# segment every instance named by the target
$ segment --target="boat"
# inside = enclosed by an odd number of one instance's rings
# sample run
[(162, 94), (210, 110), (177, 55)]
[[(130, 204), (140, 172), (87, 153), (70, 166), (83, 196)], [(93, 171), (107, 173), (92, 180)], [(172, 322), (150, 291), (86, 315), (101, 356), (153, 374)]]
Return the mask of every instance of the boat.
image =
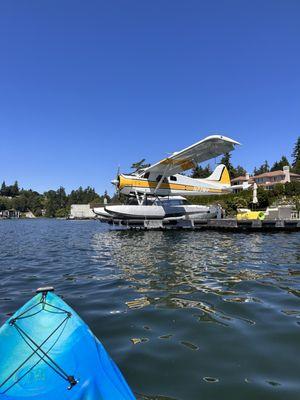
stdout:
[(172, 218), (201, 219), (207, 219), (216, 218), (220, 208), (216, 206), (193, 205), (188, 202), (187, 199), (181, 196), (174, 196), (170, 197), (146, 197), (142, 200), (140, 202), (134, 197), (130, 199), (129, 204), (121, 205), (109, 205), (102, 208), (94, 208), (94, 212), (101, 217), (108, 219), (110, 217), (114, 219), (159, 219), (159, 220)]
[(0, 398), (4, 400), (31, 400), (60, 400), (64, 399), (77, 400), (129, 400), (136, 399), (118, 368), (112, 360), (101, 343), (75, 311), (53, 292), (53, 288), (42, 288), (37, 290), (37, 294), (15, 313), (0, 329)]

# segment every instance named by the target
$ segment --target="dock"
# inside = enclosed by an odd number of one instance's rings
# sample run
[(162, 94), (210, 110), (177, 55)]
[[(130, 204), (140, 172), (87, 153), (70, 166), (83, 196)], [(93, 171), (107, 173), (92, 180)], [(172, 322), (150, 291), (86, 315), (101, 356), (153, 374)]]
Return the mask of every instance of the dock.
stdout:
[(296, 219), (280, 220), (241, 220), (227, 218), (223, 219), (211, 219), (187, 220), (183, 219), (179, 220), (135, 220), (137, 219), (127, 220), (116, 219), (110, 220), (99, 220), (114, 226), (115, 228), (135, 230), (197, 230), (195, 231), (206, 230), (233, 232), (291, 232), (300, 231), (300, 220)]

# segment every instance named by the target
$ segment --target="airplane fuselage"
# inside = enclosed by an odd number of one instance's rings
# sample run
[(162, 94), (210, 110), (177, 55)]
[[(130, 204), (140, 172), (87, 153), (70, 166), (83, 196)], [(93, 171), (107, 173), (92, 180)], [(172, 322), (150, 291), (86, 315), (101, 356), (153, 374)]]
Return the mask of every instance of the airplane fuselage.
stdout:
[(150, 194), (160, 196), (171, 196), (182, 195), (186, 196), (209, 195), (217, 195), (229, 193), (231, 192), (231, 185), (227, 183), (223, 183), (220, 181), (211, 181), (207, 179), (198, 179), (179, 174), (173, 175), (165, 178), (161, 181), (162, 176), (150, 176), (146, 178), (134, 175), (129, 175), (121, 174), (119, 177), (119, 189), (121, 194), (128, 195), (135, 193), (140, 194)]

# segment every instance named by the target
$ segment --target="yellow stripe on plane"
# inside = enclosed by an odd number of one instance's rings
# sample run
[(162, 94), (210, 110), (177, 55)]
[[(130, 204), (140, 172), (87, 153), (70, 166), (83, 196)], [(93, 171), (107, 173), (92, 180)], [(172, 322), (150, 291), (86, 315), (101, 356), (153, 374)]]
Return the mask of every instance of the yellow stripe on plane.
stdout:
[[(141, 179), (127, 178), (120, 176), (119, 190), (121, 190), (125, 187), (146, 188), (155, 189), (157, 185), (156, 181), (143, 180)], [(221, 193), (222, 189), (203, 188), (198, 186), (187, 185), (175, 183), (171, 183), (163, 183), (160, 185), (160, 189), (166, 189), (188, 191), (199, 191), (215, 193)]]

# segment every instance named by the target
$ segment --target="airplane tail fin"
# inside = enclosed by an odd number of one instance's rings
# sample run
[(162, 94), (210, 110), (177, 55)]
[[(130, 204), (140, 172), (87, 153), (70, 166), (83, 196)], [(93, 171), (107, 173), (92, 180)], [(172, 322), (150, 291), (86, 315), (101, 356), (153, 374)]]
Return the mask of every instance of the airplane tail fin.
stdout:
[(221, 164), (217, 166), (211, 175), (207, 178), (206, 179), (210, 181), (213, 181), (218, 182), (222, 184), (231, 185), (230, 177), (229, 174), (228, 170), (224, 164)]

